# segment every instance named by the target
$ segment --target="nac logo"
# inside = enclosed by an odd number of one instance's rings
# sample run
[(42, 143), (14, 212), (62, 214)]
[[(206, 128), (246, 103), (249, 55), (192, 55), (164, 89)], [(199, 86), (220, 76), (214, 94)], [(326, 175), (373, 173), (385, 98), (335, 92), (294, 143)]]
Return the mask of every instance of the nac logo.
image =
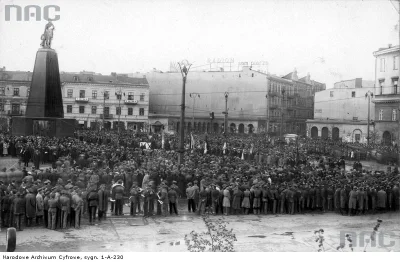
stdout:
[(43, 7), (43, 8), (37, 5), (28, 5), (22, 8), (21, 6), (17, 5), (5, 5), (5, 21), (12, 21), (11, 17), (15, 18), (15, 21), (32, 21), (40, 21), (43, 19), (49, 21), (56, 21), (60, 19), (59, 11), (60, 13), (60, 7), (56, 5), (47, 5)]

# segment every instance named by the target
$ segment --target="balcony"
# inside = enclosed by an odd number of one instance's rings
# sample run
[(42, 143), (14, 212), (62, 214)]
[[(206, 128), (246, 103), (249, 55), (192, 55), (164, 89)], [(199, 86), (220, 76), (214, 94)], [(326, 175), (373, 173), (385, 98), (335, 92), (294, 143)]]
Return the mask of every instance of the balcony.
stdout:
[(124, 103), (127, 104), (132, 104), (130, 105), (134, 104), (133, 105), (138, 103), (138, 100), (124, 100)]
[(78, 102), (86, 103), (90, 100), (87, 98), (75, 98), (75, 101)]
[[(104, 119), (113, 119), (113, 115), (111, 114), (104, 114)], [(100, 114), (100, 119), (103, 119), (103, 114)]]
[(21, 116), (25, 113), (21, 110), (8, 110), (8, 115), (11, 116)]
[(271, 109), (277, 109), (278, 107), (279, 106), (275, 104), (272, 104), (268, 107)]

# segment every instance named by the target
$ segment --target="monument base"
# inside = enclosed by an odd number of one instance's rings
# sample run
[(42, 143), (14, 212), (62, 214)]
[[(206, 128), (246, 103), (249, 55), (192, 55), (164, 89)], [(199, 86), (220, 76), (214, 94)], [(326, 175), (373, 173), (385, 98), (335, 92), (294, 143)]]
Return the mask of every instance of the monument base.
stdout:
[(48, 117), (12, 117), (11, 122), (11, 131), (12, 135), (17, 136), (28, 136), (32, 135), (39, 136), (58, 137), (59, 138), (66, 137), (70, 136), (71, 138), (74, 134), (76, 123), (75, 119), (54, 118)]

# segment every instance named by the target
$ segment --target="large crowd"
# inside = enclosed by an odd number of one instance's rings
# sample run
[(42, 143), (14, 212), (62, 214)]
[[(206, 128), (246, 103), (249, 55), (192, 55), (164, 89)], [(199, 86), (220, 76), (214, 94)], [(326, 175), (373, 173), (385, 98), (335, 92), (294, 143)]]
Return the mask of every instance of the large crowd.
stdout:
[[(207, 213), (217, 215), (252, 214), (300, 214), (310, 212), (336, 212), (343, 215), (359, 215), (378, 212), (399, 212), (399, 172), (397, 166), (392, 166), (384, 171), (365, 170), (357, 158), (357, 151), (334, 150), (327, 142), (301, 139), (287, 143), (274, 140), (262, 135), (241, 135), (191, 134), (186, 137), (183, 163), (178, 163), (178, 139), (174, 135), (160, 134), (136, 134), (129, 132), (96, 132), (84, 130), (76, 132), (75, 137), (55, 138), (31, 136), (17, 137), (2, 134), (0, 138), (3, 156), (8, 155), (20, 159), (19, 164), (0, 174), (1, 216), (2, 227), (16, 226), (17, 230), (36, 225), (52, 229), (79, 228), (83, 218), (91, 224), (107, 219), (107, 214), (150, 217), (157, 216), (178, 215), (178, 203), (187, 202), (187, 211), (200, 215)], [(353, 169), (345, 171), (346, 161), (352, 161)], [(128, 204), (130, 213), (124, 214), (124, 208)]]

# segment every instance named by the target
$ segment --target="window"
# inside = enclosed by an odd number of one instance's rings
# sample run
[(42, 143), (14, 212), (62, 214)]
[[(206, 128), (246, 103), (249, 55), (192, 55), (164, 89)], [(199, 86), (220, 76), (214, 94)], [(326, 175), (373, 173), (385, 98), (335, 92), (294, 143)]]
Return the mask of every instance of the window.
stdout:
[(379, 80), (380, 92), (380, 94), (383, 94), (384, 81), (386, 80)]
[(73, 89), (68, 89), (67, 92), (67, 98), (72, 98), (73, 96)]
[(116, 115), (121, 115), (121, 107), (116, 107)]
[(92, 114), (96, 114), (97, 108), (97, 106), (92, 106), (91, 111)]
[(81, 98), (85, 98), (85, 90), (80, 90), (79, 97)]
[(398, 70), (399, 68), (399, 56), (394, 56), (393, 61), (393, 70)]
[(73, 78), (75, 82), (79, 81), (79, 80), (78, 76), (74, 76)]
[(109, 99), (109, 91), (104, 91), (104, 95), (105, 99)]
[(79, 106), (79, 112), (80, 114), (84, 114), (85, 112), (85, 106)]
[(139, 110), (139, 114), (140, 116), (144, 116), (144, 108), (140, 108)]
[(398, 94), (399, 93), (398, 86), (398, 79), (394, 79), (392, 80), (393, 82), (393, 88), (394, 94)]
[(121, 100), (122, 96), (121, 92), (116, 92), (115, 94), (118, 100)]
[(146, 94), (142, 93), (140, 95), (140, 101), (144, 101), (145, 95)]
[(72, 113), (72, 105), (67, 105), (67, 113)]
[(330, 91), (330, 97), (334, 97), (334, 91)]
[(0, 87), (0, 95), (5, 95), (5, 87)]
[(128, 115), (133, 115), (133, 108), (128, 108)]
[(11, 107), (13, 113), (19, 113), (20, 111), (20, 105), (18, 104), (12, 104)]
[(133, 92), (129, 92), (128, 95), (128, 100), (134, 100), (134, 93)]
[(393, 109), (392, 112), (392, 121), (396, 121), (397, 119), (397, 109)]
[(105, 107), (104, 110), (104, 115), (109, 115), (109, 107)]
[(19, 88), (14, 88), (13, 91), (13, 96), (19, 96)]
[(4, 104), (2, 103), (0, 103), (0, 112), (3, 112), (4, 110)]
[(93, 81), (93, 78), (91, 77), (89, 77), (87, 78), (89, 82)]
[(382, 108), (379, 112), (379, 118), (377, 119), (382, 120), (383, 120), (383, 111)]
[(351, 95), (353, 99), (354, 98), (356, 97), (356, 92), (354, 91), (353, 90)]
[(97, 90), (92, 90), (92, 99), (97, 99)]
[(381, 58), (380, 61), (380, 72), (385, 72), (385, 58)]
[(29, 87), (27, 90), (27, 97), (29, 97), (30, 91)]

